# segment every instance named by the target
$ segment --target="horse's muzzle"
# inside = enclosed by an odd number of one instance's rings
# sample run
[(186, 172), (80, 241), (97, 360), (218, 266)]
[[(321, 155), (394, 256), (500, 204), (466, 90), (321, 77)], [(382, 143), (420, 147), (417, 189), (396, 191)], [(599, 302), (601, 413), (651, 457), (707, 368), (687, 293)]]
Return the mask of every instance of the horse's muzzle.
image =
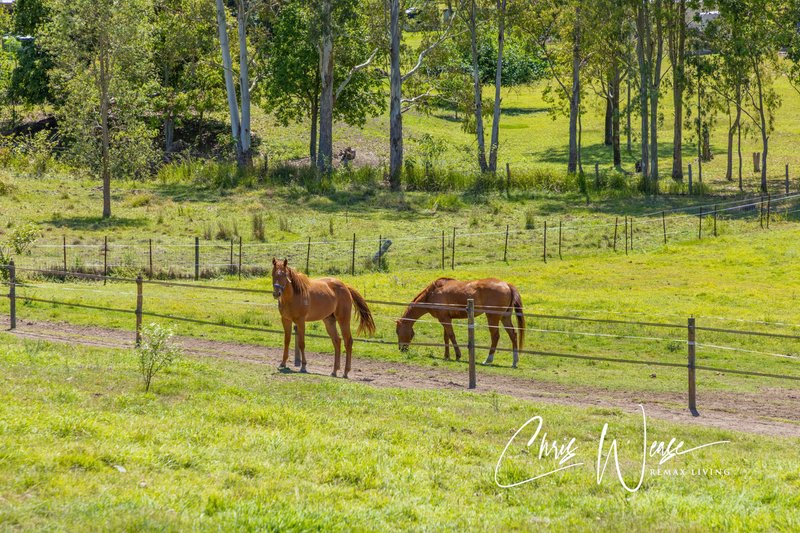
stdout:
[(399, 350), (402, 352), (407, 352), (409, 349), (409, 344), (401, 344), (403, 343), (399, 344)]

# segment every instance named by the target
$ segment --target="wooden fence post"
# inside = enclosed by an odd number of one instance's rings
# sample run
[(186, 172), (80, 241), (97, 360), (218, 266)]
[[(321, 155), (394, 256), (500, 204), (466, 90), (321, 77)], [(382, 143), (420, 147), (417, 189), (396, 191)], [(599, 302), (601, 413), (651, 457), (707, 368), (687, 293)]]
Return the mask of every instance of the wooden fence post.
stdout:
[(713, 221), (714, 225), (713, 230), (714, 237), (718, 237), (717, 222), (717, 205), (714, 205), (714, 210)]
[(763, 195), (762, 193), (759, 206), (760, 208), (760, 225), (761, 229), (764, 229), (764, 204)]
[(442, 233), (441, 244), (441, 269), (444, 270), (445, 268), (445, 232), (443, 229)]
[(754, 152), (753, 155), (754, 173), (759, 173), (760, 171), (760, 162), (761, 154), (757, 152)]
[(353, 236), (352, 250), (351, 257), (351, 276), (355, 276), (355, 266), (356, 244), (356, 233), (354, 233)]
[(633, 252), (634, 246), (634, 227), (633, 223), (634, 219), (632, 216), (630, 219), (630, 251)]
[(767, 208), (767, 229), (771, 228), (770, 227), (771, 217), (771, 195), (768, 195)]
[(688, 185), (689, 195), (692, 196), (693, 194), (693, 175), (692, 166), (690, 163), (688, 166)]
[(153, 254), (152, 239), (153, 238), (149, 239), (149, 279), (153, 279), (154, 274), (153, 267)]
[(470, 298), (467, 303), (468, 325), (468, 342), (469, 364), (469, 389), (476, 389), (476, 372), (475, 349), (475, 319), (474, 300)]
[(559, 220), (558, 247), (559, 259), (563, 261), (562, 250), (562, 221), (561, 219)]
[(599, 167), (599, 163), (595, 163), (595, 186), (596, 190), (600, 190), (600, 178)]
[(241, 280), (242, 274), (242, 253), (243, 249), (242, 238), (240, 235), (239, 240), (238, 260), (237, 271), (239, 280)]
[(8, 295), (10, 303), (10, 330), (15, 330), (16, 328), (16, 272), (14, 259), (12, 259), (8, 265), (9, 279), (9, 295)]
[(142, 329), (143, 307), (143, 280), (141, 274), (139, 274), (136, 279), (137, 291), (137, 299), (135, 317), (136, 315), (136, 326), (135, 343), (137, 348), (141, 346), (142, 340)]
[(616, 217), (615, 220), (614, 234), (613, 245), (613, 249), (615, 253), (617, 251), (617, 247), (618, 227), (618, 217)]
[(63, 247), (62, 245), (63, 253), (63, 271), (66, 275), (67, 269), (67, 253), (66, 236), (62, 236)]
[(701, 206), (699, 217), (698, 239), (702, 240), (702, 223), (704, 214)]
[(311, 243), (311, 239), (309, 236), (308, 241), (307, 249), (306, 266), (305, 271), (306, 275), (310, 276), (310, 261)]
[(543, 243), (543, 262), (547, 264), (547, 220), (544, 221)]
[(235, 267), (236, 266), (234, 262), (234, 239), (231, 239), (230, 244), (230, 256), (229, 269), (231, 274), (232, 274)]
[(625, 220), (624, 226), (625, 238), (625, 251), (626, 255), (628, 255), (629, 249), (629, 241), (628, 222), (628, 218), (626, 215)]
[(510, 198), (511, 175), (510, 165), (507, 161), (506, 166), (506, 194), (507, 198)]
[(790, 181), (789, 164), (786, 164), (785, 169), (785, 193), (788, 195), (790, 192)]
[(695, 318), (688, 318), (688, 393), (689, 409), (693, 416), (699, 416), (696, 406), (696, 329)]
[(107, 284), (107, 280), (105, 279), (108, 275), (108, 265), (107, 261), (108, 247), (108, 238), (106, 235), (104, 238), (104, 265), (103, 274), (104, 278), (103, 283), (105, 285)]
[(296, 324), (293, 325), (294, 339), (294, 363), (295, 367), (300, 367), (302, 362), (301, 353), (299, 348), (298, 339), (298, 329)]
[(195, 237), (195, 281), (199, 281), (200, 269), (200, 246), (199, 237)]
[(666, 222), (665, 213), (666, 212), (662, 211), (662, 222), (663, 230), (664, 244), (667, 245), (667, 239)]
[(455, 259), (456, 237), (456, 229), (454, 226), (453, 231), (452, 245), (451, 254), (451, 269), (454, 270), (455, 266)]
[(508, 254), (509, 231), (509, 225), (507, 225), (506, 230), (505, 236), (504, 255), (504, 262), (507, 262)]

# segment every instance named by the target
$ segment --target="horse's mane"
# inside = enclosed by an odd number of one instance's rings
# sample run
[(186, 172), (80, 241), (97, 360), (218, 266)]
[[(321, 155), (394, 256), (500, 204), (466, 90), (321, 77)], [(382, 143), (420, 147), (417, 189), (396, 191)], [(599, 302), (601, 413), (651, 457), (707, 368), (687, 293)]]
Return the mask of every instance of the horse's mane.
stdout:
[(439, 286), (443, 282), (450, 281), (454, 280), (451, 278), (439, 278), (431, 283), (425, 288), (414, 298), (412, 303), (420, 303), (425, 301), (430, 292)]
[(298, 295), (304, 298), (307, 297), (310, 284), (311, 284), (311, 279), (305, 274), (287, 266), (286, 268), (288, 276), (292, 284), (293, 289), (297, 292)]

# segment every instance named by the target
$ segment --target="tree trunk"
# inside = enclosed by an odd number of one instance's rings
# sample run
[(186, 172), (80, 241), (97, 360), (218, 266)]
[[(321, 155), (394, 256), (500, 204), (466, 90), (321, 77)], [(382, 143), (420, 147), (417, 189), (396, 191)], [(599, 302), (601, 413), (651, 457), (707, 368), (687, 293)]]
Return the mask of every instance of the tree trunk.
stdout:
[(319, 94), (315, 94), (311, 106), (310, 119), (311, 117), (311, 127), (309, 143), (309, 156), (310, 165), (314, 165), (317, 157), (317, 138), (318, 132), (319, 110)]
[(488, 171), (488, 165), (486, 157), (483, 116), (482, 91), (478, 59), (477, 39), (476, 0), (472, 0), (471, 5), (469, 28), (470, 32), (472, 61), (473, 78), (475, 106), (476, 130), (476, 135), (478, 147), (478, 161), (481, 172), (484, 173)]
[(240, 121), (236, 91), (233, 76), (233, 69), (227, 30), (226, 13), (223, 0), (216, 0), (216, 8), (219, 38), (222, 55), (224, 76), (231, 124), (232, 137), (234, 141), (236, 149), (237, 161), (241, 161), (242, 157), (242, 149)]
[(166, 117), (164, 121), (165, 153), (167, 154), (171, 153), (173, 149), (174, 139), (175, 123), (174, 119), (171, 114)]
[(632, 102), (631, 95), (631, 87), (629, 75), (626, 78), (627, 95), (626, 118), (626, 142), (628, 155), (632, 153), (632, 116), (631, 112), (632, 110), (631, 106)]
[(613, 142), (613, 100), (612, 102), (613, 96), (612, 81), (609, 77), (606, 99), (604, 129), (604, 146), (612, 146)]
[(621, 168), (620, 126), (620, 101), (621, 77), (618, 59), (615, 57), (614, 61), (611, 87), (612, 91), (610, 101), (612, 109), (611, 124), (611, 142), (613, 157), (613, 163), (615, 168)]
[(241, 113), (240, 126), (241, 148), (242, 153), (241, 155), (240, 166), (250, 166), (252, 163), (251, 140), (251, 104), (250, 89), (249, 66), (247, 43), (247, 0), (239, 0), (237, 4), (237, 20), (239, 43), (239, 54)]
[(647, 16), (648, 0), (642, 0), (637, 10), (637, 28), (639, 36), (637, 40), (637, 53), (640, 73), (640, 103), (641, 125), (641, 173), (643, 181), (647, 180), (649, 176), (649, 119), (648, 90), (650, 83), (650, 77), (648, 69), (648, 63), (646, 59), (647, 49), (647, 42), (649, 42), (649, 21)]
[(497, 163), (499, 144), (499, 128), (501, 116), (501, 99), (502, 77), (502, 71), (504, 55), (505, 33), (505, 25), (507, 0), (497, 0), (498, 19), (498, 53), (496, 69), (494, 111), (493, 118), (491, 140), (489, 164), (489, 171), (493, 173), (497, 171)]
[(401, 186), (402, 169), (404, 156), (402, 112), (402, 81), (400, 49), (402, 40), (402, 30), (400, 22), (400, 0), (391, 0), (390, 29), (391, 35), (390, 58), (390, 165), (389, 178), (391, 189), (395, 191), (399, 190)]
[(100, 38), (99, 47), (100, 56), (99, 63), (100, 101), (101, 141), (101, 169), (103, 189), (103, 211), (102, 215), (103, 219), (111, 217), (111, 185), (110, 162), (110, 126), (109, 122), (110, 108), (110, 71), (109, 44), (105, 35)]
[(655, 40), (651, 46), (651, 51), (649, 72), (650, 82), (650, 128), (651, 132), (650, 139), (650, 179), (649, 192), (656, 195), (659, 191), (659, 181), (660, 177), (659, 168), (658, 133), (658, 112), (664, 48), (664, 41), (662, 11), (662, 0), (652, 0), (652, 5), (655, 10)]
[(767, 169), (769, 142), (768, 124), (767, 122), (765, 108), (763, 84), (760, 69), (756, 59), (753, 59), (754, 70), (757, 83), (758, 97), (758, 106), (760, 125), (760, 130), (762, 143), (761, 166), (761, 190), (764, 194), (768, 192)]
[(742, 142), (742, 127), (741, 129), (742, 101), (741, 84), (738, 84), (736, 90), (737, 124), (738, 122), (737, 135), (738, 139), (737, 141), (738, 163), (738, 178), (740, 191), (743, 191), (743, 165)]
[(317, 167), (320, 172), (328, 173), (332, 170), (333, 152), (333, 142), (332, 138), (334, 94), (333, 79), (333, 41), (331, 15), (331, 0), (322, 0), (322, 21), (320, 51), (320, 62), (321, 84), (319, 138)]
[(732, 182), (733, 180), (733, 154), (735, 134), (738, 127), (738, 117), (735, 119), (730, 117), (730, 106), (728, 106), (729, 124), (727, 149), (726, 164), (726, 180)]
[(578, 128), (578, 117), (580, 109), (580, 98), (581, 88), (580, 84), (581, 52), (580, 44), (581, 40), (581, 10), (579, 5), (576, 6), (575, 23), (573, 30), (572, 63), (572, 85), (570, 97), (569, 126), (569, 150), (568, 173), (573, 174), (578, 171), (579, 161)]
[(680, 0), (673, 21), (673, 36), (670, 56), (673, 72), (673, 89), (674, 119), (672, 178), (677, 181), (683, 181), (682, 145), (683, 141), (683, 96), (685, 88), (685, 55), (686, 33), (686, 0)]

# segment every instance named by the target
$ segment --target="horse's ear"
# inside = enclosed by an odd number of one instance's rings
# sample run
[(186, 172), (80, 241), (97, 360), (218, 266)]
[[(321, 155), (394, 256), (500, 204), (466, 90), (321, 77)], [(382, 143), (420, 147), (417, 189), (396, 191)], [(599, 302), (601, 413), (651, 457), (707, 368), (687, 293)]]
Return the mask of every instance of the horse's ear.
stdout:
[(273, 257), (272, 261), (273, 267), (276, 267), (277, 266), (277, 262), (276, 258)]
[(286, 268), (288, 267), (288, 259), (284, 259), (283, 263), (283, 267)]

